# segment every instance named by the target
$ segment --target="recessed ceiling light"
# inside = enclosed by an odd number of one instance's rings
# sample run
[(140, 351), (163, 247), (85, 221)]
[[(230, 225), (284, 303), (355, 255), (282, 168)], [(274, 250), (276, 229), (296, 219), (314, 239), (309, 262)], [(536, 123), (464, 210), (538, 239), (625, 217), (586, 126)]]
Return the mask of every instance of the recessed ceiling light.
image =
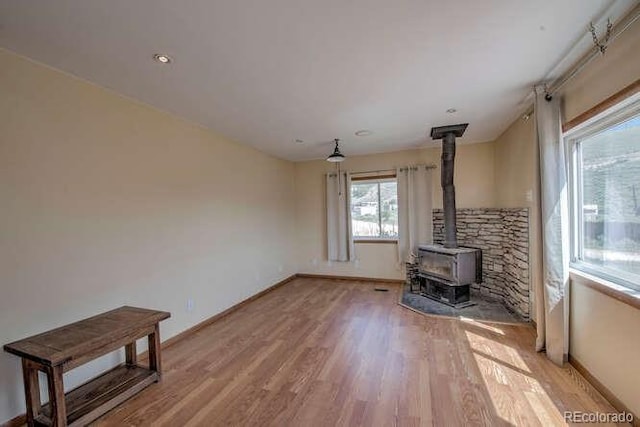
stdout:
[(161, 54), (155, 54), (153, 58), (158, 62), (162, 63), (163, 64), (168, 64), (172, 62), (172, 58), (167, 55)]
[(365, 129), (357, 131), (355, 133), (356, 136), (363, 137), (372, 135), (374, 133), (370, 130)]
[(447, 113), (452, 114), (457, 112), (457, 109), (453, 108), (450, 108), (446, 110)]

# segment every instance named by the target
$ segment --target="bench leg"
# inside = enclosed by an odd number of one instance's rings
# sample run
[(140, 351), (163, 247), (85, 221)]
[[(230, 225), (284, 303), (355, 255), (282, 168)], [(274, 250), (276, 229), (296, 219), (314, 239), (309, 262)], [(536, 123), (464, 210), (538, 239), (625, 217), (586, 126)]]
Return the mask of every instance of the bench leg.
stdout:
[(38, 374), (38, 365), (27, 359), (22, 359), (23, 380), (24, 384), (26, 405), (26, 412), (27, 424), (32, 427), (35, 423), (35, 419), (41, 411), (41, 401)]
[(133, 366), (137, 365), (137, 354), (136, 341), (131, 342), (133, 343), (128, 344), (125, 346), (126, 360), (126, 364), (129, 366)]
[(47, 375), (51, 412), (51, 421), (53, 426), (58, 427), (62, 427), (67, 425), (66, 405), (63, 382), (63, 370), (62, 366), (56, 366), (50, 367), (48, 366), (44, 369)]
[(159, 380), (161, 376), (161, 362), (160, 343), (159, 324), (156, 322), (154, 332), (148, 336), (148, 343), (149, 365), (149, 369), (158, 373)]

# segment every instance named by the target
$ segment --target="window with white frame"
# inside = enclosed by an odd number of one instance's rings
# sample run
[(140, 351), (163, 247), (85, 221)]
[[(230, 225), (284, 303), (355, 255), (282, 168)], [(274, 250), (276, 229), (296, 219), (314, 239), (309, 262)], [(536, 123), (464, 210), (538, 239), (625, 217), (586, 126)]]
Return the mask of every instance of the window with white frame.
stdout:
[(397, 191), (397, 182), (395, 177), (380, 178), (352, 179), (350, 192), (351, 200), (351, 210), (352, 232), (355, 240), (372, 239), (398, 239), (398, 214)]
[(621, 285), (640, 290), (640, 96), (624, 102), (565, 134), (565, 138), (570, 154), (570, 181), (572, 229), (572, 266), (576, 268)]

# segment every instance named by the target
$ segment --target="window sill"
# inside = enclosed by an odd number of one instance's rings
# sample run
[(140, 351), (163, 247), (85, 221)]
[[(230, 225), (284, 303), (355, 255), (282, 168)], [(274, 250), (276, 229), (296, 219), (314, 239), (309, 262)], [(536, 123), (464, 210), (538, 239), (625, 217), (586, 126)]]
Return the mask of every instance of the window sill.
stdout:
[(397, 239), (354, 239), (354, 243), (357, 244), (362, 244), (360, 243), (368, 244), (372, 243), (377, 244), (397, 244)]
[(635, 308), (640, 309), (640, 292), (614, 283), (573, 268), (570, 268), (570, 280), (582, 285), (590, 288)]

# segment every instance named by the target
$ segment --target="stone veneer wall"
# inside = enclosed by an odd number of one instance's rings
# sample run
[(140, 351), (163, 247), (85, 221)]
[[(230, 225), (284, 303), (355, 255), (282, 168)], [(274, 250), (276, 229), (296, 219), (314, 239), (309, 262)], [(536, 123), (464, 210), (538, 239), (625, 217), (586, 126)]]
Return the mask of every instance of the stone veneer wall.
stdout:
[[(471, 208), (469, 209), (457, 209), (457, 236), (459, 245), (482, 249), (483, 253), (483, 284), (472, 285), (472, 289), (503, 299), (507, 307), (525, 319), (530, 319), (530, 280), (529, 257), (529, 212), (527, 208)], [(443, 211), (436, 208), (433, 212), (434, 243), (442, 244), (444, 233)]]

